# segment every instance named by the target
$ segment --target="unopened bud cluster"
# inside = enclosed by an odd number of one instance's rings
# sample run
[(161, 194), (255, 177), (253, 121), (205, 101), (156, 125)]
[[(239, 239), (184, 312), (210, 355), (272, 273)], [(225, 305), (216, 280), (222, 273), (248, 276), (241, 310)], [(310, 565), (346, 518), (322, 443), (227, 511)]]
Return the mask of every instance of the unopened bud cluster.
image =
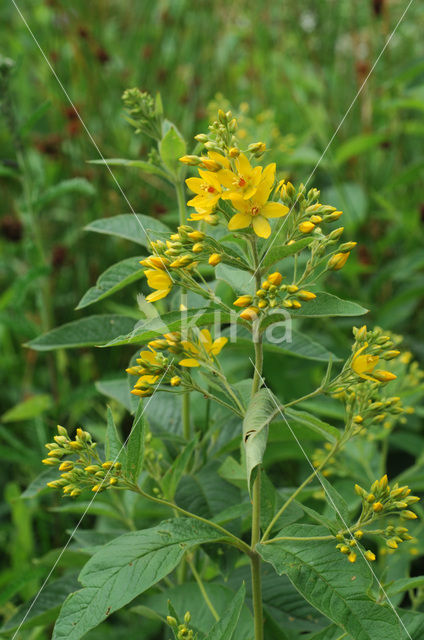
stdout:
[(125, 91), (122, 97), (125, 109), (129, 117), (129, 121), (135, 128), (135, 133), (144, 133), (157, 140), (160, 140), (162, 136), (162, 114), (160, 108), (155, 102), (151, 95), (146, 92), (142, 92), (137, 88), (132, 88)]
[(90, 433), (78, 428), (74, 439), (71, 439), (66, 429), (58, 424), (58, 435), (54, 436), (54, 442), (45, 445), (48, 450), (47, 457), (42, 461), (45, 465), (56, 466), (61, 473), (60, 478), (46, 484), (51, 488), (57, 488), (62, 490), (64, 495), (75, 497), (79, 496), (84, 489), (90, 489), (96, 493), (118, 485), (121, 477), (121, 466), (120, 462), (101, 460), (96, 450), (96, 445)]
[(312, 292), (301, 288), (294, 284), (283, 284), (283, 274), (275, 272), (268, 275), (261, 285), (261, 288), (257, 291), (254, 296), (246, 295), (242, 295), (235, 300), (233, 304), (244, 309), (240, 315), (243, 319), (251, 321), (255, 319), (262, 312), (268, 309), (272, 309), (280, 307), (296, 310), (302, 307), (302, 302), (308, 302), (315, 299), (316, 295)]
[(191, 614), (187, 611), (184, 616), (183, 622), (181, 623), (173, 616), (167, 616), (166, 620), (168, 625), (172, 630), (174, 634), (174, 638), (177, 640), (196, 640), (197, 636), (194, 631), (190, 628)]

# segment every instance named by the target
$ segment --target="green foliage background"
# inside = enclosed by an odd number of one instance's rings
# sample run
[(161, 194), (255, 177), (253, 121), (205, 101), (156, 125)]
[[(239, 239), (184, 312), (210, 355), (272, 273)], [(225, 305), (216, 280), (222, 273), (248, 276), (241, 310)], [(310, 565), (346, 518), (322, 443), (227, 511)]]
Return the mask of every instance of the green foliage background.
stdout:
[[(43, 445), (52, 435), (56, 423), (85, 426), (104, 441), (107, 401), (125, 438), (132, 422), (111, 381), (119, 378), (135, 350), (130, 346), (105, 350), (83, 347), (71, 351), (37, 352), (21, 346), (48, 329), (92, 314), (91, 309), (75, 310), (82, 297), (106, 268), (120, 260), (147, 253), (144, 248), (124, 240), (83, 231), (95, 220), (129, 212), (128, 205), (106, 169), (86, 162), (99, 156), (12, 3), (3, 3), (0, 9), (1, 53), (15, 61), (10, 94), (16, 117), (16, 131), (12, 133), (7, 117), (0, 120), (0, 342), (2, 347), (0, 441), (2, 500), (0, 609), (8, 618), (18, 604), (33, 596), (85, 506), (83, 502), (67, 503), (35, 486), (19, 497), (42, 470)], [(266, 3), (176, 0), (134, 3), (57, 1), (17, 3), (104, 156), (144, 159), (149, 142), (134, 136), (122, 115), (121, 93), (132, 85), (162, 95), (166, 112), (188, 139), (207, 127), (209, 113), (226, 106), (243, 111), (246, 134), (267, 141), (270, 157), (296, 184), (308, 179), (404, 10), (406, 2), (334, 0)], [(418, 2), (413, 3), (309, 182), (322, 190), (322, 200), (343, 208), (346, 238), (360, 244), (344, 270), (329, 281), (329, 292), (356, 301), (371, 310), (366, 321), (404, 335), (404, 344), (421, 362), (424, 356), (423, 148), (424, 62), (422, 43), (424, 16)], [(64, 596), (77, 587), (75, 575), (96, 546), (127, 530), (128, 518), (141, 529), (168, 512), (137, 503), (127, 496), (120, 511), (110, 499), (96, 501), (55, 574), (62, 582), (48, 593), (45, 618), (36, 619), (21, 638), (45, 638)], [(178, 216), (173, 194), (156, 176), (143, 174), (136, 168), (113, 168), (117, 178), (133, 209), (175, 227)], [(284, 388), (284, 397), (306, 393), (322, 379), (322, 362), (288, 358), (285, 372), (272, 353), (266, 354), (267, 380)], [(416, 463), (424, 444), (420, 420), (424, 412), (419, 408), (402, 432), (391, 435), (389, 461), (391, 476), (403, 472)], [(294, 487), (305, 473), (305, 461), (290, 439), (265, 459), (274, 482)], [(340, 357), (345, 355), (350, 343), (351, 318), (321, 318), (307, 324), (309, 336)], [(143, 279), (110, 298), (98, 301), (94, 312), (138, 319), (136, 295), (148, 291)], [(152, 402), (148, 415), (157, 436), (172, 417), (175, 435), (180, 428), (170, 398)], [(101, 627), (102, 639), (140, 628), (136, 610)], [(24, 151), (35, 216), (30, 217), (17, 170), (17, 136)], [(242, 352), (234, 350), (225, 364), (237, 378), (249, 372)], [(225, 507), (210, 486), (202, 507), (210, 517)], [(424, 477), (419, 465), (410, 480), (415, 492), (424, 490)], [(143, 638), (156, 638), (157, 622), (143, 619)], [(420, 544), (412, 575), (423, 574)], [(190, 500), (189, 480), (183, 485), (181, 501)], [(216, 585), (216, 601), (225, 604), (226, 593)], [(280, 592), (269, 577), (270, 598)], [(309, 434), (308, 452), (319, 439)], [(326, 408), (323, 418), (337, 420)], [(177, 596), (189, 603), (189, 592)], [(308, 620), (307, 606), (299, 617)], [(100, 637), (100, 628), (88, 637)], [(160, 601), (159, 592), (148, 597)], [(158, 309), (167, 311), (165, 300)], [(202, 474), (207, 485), (207, 466)]]

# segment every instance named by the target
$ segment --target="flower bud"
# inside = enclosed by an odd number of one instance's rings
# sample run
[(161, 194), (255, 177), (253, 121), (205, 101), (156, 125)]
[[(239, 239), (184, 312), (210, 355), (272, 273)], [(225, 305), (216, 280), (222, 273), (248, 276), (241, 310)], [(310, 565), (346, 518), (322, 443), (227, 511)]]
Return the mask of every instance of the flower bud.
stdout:
[(389, 382), (396, 379), (396, 375), (388, 371), (382, 370), (375, 370), (377, 371), (373, 371), (372, 376), (380, 382)]
[(291, 294), (298, 292), (298, 287), (295, 285), (288, 285), (287, 287), (287, 291)]
[(327, 263), (327, 269), (336, 271), (342, 269), (346, 262), (350, 254), (348, 252), (346, 253), (337, 253), (332, 256)]
[(233, 302), (233, 305), (239, 307), (247, 307), (251, 304), (253, 300), (252, 296), (246, 295), (242, 295)]
[(200, 241), (204, 239), (206, 234), (198, 230), (195, 230), (188, 232), (188, 234), (187, 234), (190, 239), (196, 242)]
[(209, 138), (208, 137), (206, 134), (198, 134), (193, 138), (197, 141), (203, 144), (207, 142)]
[(368, 561), (372, 562), (376, 560), (376, 556), (375, 555), (372, 551), (368, 550), (367, 550), (364, 555), (365, 557)]
[(315, 228), (315, 226), (312, 222), (308, 221), (303, 221), (305, 222), (300, 223), (298, 227), (298, 228), (301, 233), (307, 234), (312, 232)]
[(374, 513), (378, 513), (382, 511), (384, 508), (383, 504), (380, 502), (378, 501), (373, 503), (372, 508), (374, 512)]
[(310, 222), (312, 222), (314, 224), (318, 224), (322, 222), (322, 217), (318, 215), (312, 215), (310, 218)]
[(331, 232), (328, 237), (331, 240), (336, 240), (340, 238), (344, 231), (344, 227), (339, 227)]
[(219, 264), (220, 263), (222, 259), (220, 254), (216, 253), (212, 253), (214, 254), (211, 254), (208, 260), (208, 262), (211, 266), (215, 266)]
[(404, 519), (411, 519), (409, 520), (417, 519), (417, 515), (413, 512), (409, 510), (403, 510), (405, 511), (401, 511), (400, 516)]
[(200, 242), (198, 242), (193, 245), (192, 250), (195, 253), (201, 253), (204, 249), (204, 244)]
[(171, 378), (170, 383), (172, 387), (175, 387), (180, 385), (181, 383), (181, 379), (179, 376), (175, 376)]
[(236, 147), (232, 147), (229, 151), (229, 156), (232, 158), (237, 158), (240, 154), (240, 149), (239, 149)]
[(341, 253), (350, 252), (357, 244), (357, 242), (347, 242), (340, 245), (339, 250)]
[(349, 562), (354, 563), (355, 563), (357, 558), (357, 554), (353, 551), (351, 551), (348, 556), (348, 558)]
[(268, 275), (267, 279), (270, 284), (275, 286), (279, 286), (283, 280), (283, 276), (278, 272), (271, 273), (273, 274)]
[(195, 166), (199, 165), (201, 159), (198, 156), (194, 155), (185, 155), (179, 158), (180, 162), (189, 166)]
[(304, 301), (308, 301), (312, 300), (316, 298), (316, 294), (315, 294), (312, 292), (305, 290), (301, 290), (297, 293), (297, 297)]
[(254, 321), (257, 319), (257, 315), (259, 310), (257, 307), (248, 307), (245, 309), (240, 313), (240, 317), (246, 320), (250, 321)]

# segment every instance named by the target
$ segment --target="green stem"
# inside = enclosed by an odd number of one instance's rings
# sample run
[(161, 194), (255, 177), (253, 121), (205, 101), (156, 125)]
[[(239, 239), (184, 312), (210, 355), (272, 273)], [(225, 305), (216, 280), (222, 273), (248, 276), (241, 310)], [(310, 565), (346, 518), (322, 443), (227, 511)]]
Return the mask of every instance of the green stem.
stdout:
[(319, 541), (332, 540), (336, 537), (332, 535), (331, 535), (326, 536), (303, 537), (279, 537), (273, 538), (264, 542), (261, 543), (264, 544), (270, 544), (279, 541), (287, 541), (294, 540), (299, 541), (297, 540), (306, 541)]
[(273, 527), (278, 520), (291, 503), (302, 491), (316, 476), (319, 471), (323, 468), (330, 458), (334, 455), (338, 448), (340, 443), (338, 441), (333, 447), (325, 458), (321, 463), (305, 480), (290, 496), (280, 509), (275, 515), (269, 524), (262, 538), (261, 543), (263, 543), (268, 539)]
[(319, 387), (314, 391), (290, 402), (283, 405), (282, 409), (284, 410), (284, 409), (299, 403), (316, 396), (317, 395), (319, 395), (322, 391), (322, 387)]
[[(182, 413), (183, 435), (186, 440), (190, 439), (191, 432), (190, 419), (190, 397), (189, 392), (185, 392), (182, 396)], [(175, 186), (177, 198), (179, 214), (179, 224), (183, 226), (186, 222), (186, 214), (187, 214), (184, 190), (184, 185), (182, 181), (177, 179), (175, 182)], [(185, 289), (182, 289), (180, 302), (182, 307), (187, 308), (187, 294)]]
[(190, 559), (186, 559), (189, 565), (195, 579), (198, 585), (200, 591), (204, 599), (206, 604), (217, 622), (220, 618), (219, 615), (213, 605), (206, 591), (205, 587), (201, 578), (195, 567), (194, 563)]
[[(257, 474), (253, 485), (252, 500), (251, 561), (252, 597), (253, 603), (255, 640), (263, 640), (263, 611), (261, 577), (261, 559), (255, 548), (260, 539), (261, 485), (261, 466), (257, 466)], [(255, 358), (255, 362), (251, 396), (254, 396), (260, 388), (263, 363), (262, 335), (258, 333), (254, 338)], [(259, 290), (261, 282), (261, 272), (259, 268), (259, 261), (256, 240), (256, 238), (252, 238), (252, 251), (254, 262), (256, 285)]]
[(138, 485), (128, 482), (127, 485), (129, 489), (137, 493), (146, 499), (162, 505), (166, 506), (175, 511), (177, 511), (183, 515), (197, 520), (214, 528), (222, 533), (224, 537), (228, 539), (228, 543), (236, 547), (241, 551), (251, 557), (252, 553), (251, 548), (242, 540), (221, 526), (207, 519), (185, 510), (177, 505), (164, 499), (153, 496), (143, 491)]

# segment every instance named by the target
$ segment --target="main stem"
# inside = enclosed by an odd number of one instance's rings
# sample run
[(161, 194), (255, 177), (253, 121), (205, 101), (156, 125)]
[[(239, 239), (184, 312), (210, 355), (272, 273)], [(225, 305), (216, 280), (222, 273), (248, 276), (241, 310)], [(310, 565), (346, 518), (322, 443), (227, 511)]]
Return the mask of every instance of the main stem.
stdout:
[[(263, 613), (262, 598), (261, 575), (261, 559), (255, 548), (260, 539), (261, 482), (261, 468), (259, 464), (257, 470), (257, 474), (253, 485), (252, 496), (252, 505), (251, 556), (252, 600), (253, 598), (254, 623), (255, 640), (263, 640)], [(255, 357), (255, 367), (252, 386), (252, 398), (256, 393), (260, 386), (263, 363), (262, 337), (257, 331), (254, 337)], [(261, 275), (258, 265), (258, 256), (256, 242), (256, 237), (252, 242), (252, 251), (254, 262), (256, 285), (256, 289), (260, 289), (261, 279)]]
[[(182, 413), (183, 435), (186, 440), (190, 439), (191, 432), (190, 425), (190, 396), (189, 392), (185, 392), (182, 396)], [(176, 179), (175, 186), (177, 197), (179, 213), (179, 224), (183, 226), (186, 222), (186, 206), (183, 181)], [(182, 307), (187, 308), (187, 292), (182, 288), (180, 302)]]

